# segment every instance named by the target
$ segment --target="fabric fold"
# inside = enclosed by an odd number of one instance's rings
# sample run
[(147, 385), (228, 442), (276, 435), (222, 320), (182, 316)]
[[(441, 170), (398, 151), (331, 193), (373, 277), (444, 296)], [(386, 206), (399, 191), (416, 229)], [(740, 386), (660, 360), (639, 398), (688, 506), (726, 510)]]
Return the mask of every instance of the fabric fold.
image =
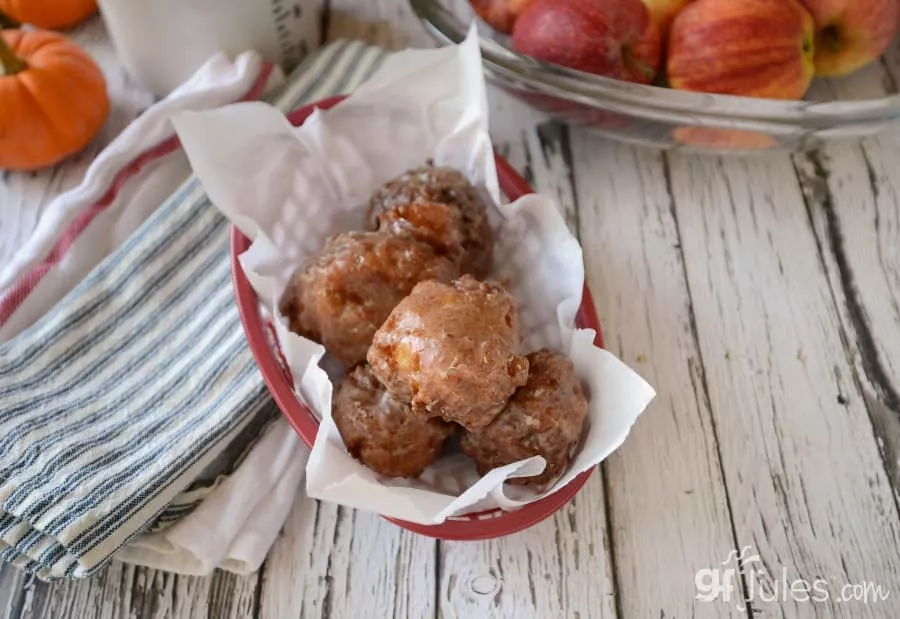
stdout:
[[(96, 572), (119, 550), (122, 558), (184, 573), (207, 573), (218, 565), (241, 573), (256, 570), (277, 535), (302, 480), (306, 451), (285, 421), (270, 424), (234, 470), (208, 484), (197, 484), (234, 441), (273, 412), (273, 405), (244, 338), (230, 283), (229, 226), (190, 174), (166, 116), (174, 110), (216, 106), (261, 95), (282, 77), (252, 53), (232, 63), (218, 56), (172, 96), (150, 109), (103, 152), (88, 171), (83, 185), (56, 199), (32, 237), (0, 275), (0, 558), (45, 578), (84, 577)], [(386, 52), (356, 42), (338, 41), (312, 55), (268, 101), (283, 110), (354, 89), (381, 63)], [(153, 527), (170, 508), (165, 522)]]

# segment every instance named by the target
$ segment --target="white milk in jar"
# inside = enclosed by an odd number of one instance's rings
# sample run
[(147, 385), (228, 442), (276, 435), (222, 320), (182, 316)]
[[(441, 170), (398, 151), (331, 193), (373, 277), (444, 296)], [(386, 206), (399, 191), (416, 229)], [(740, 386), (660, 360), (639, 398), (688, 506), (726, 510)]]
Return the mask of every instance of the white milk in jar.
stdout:
[(309, 48), (317, 44), (319, 23), (319, 0), (99, 0), (100, 11), (120, 59), (133, 77), (159, 97), (164, 96), (189, 77), (215, 53), (223, 50), (232, 58), (252, 48), (288, 71), (296, 65)]

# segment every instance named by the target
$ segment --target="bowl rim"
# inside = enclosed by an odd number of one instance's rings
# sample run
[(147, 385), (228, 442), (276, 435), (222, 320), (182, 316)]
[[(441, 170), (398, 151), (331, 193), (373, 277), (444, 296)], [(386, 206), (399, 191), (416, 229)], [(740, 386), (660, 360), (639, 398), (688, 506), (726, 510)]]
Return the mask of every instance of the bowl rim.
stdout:
[[(692, 92), (622, 81), (579, 71), (540, 61), (517, 53), (491, 40), (480, 36), (481, 52), (486, 71), (503, 80), (521, 84), (540, 92), (590, 106), (606, 105), (625, 106), (631, 115), (674, 120), (673, 114), (688, 115), (700, 124), (705, 116), (712, 120), (765, 124), (775, 127), (779, 125), (817, 129), (865, 123), (892, 121), (900, 118), (900, 93), (873, 99), (831, 101), (781, 100)], [(441, 0), (409, 0), (411, 7), (426, 29), (436, 40), (444, 44), (457, 44), (465, 39), (468, 30)], [(490, 27), (477, 20), (479, 29)], [(677, 120), (684, 122), (684, 117), (678, 116)]]
[[(267, 386), (282, 413), (303, 441), (311, 448), (318, 430), (319, 420), (294, 394), (291, 379), (280, 363), (270, 343), (270, 329), (265, 323), (260, 311), (259, 299), (242, 268), (239, 256), (250, 247), (251, 240), (232, 224), (230, 254), (233, 285), (241, 322), (252, 353)], [(447, 540), (476, 540), (493, 538), (518, 532), (551, 516), (573, 498), (597, 467), (591, 467), (554, 493), (512, 512), (503, 512), (487, 518), (477, 518), (478, 514), (470, 514), (462, 519), (450, 519), (439, 525), (422, 525), (384, 516), (381, 517), (408, 530), (427, 536)], [(534, 192), (527, 183), (504, 158), (495, 152), (495, 159), (501, 188), (508, 197), (514, 199)], [(604, 347), (602, 332), (592, 297), (585, 281), (581, 304), (576, 319), (577, 326), (595, 330), (594, 345)], [(329, 109), (345, 98), (338, 96), (307, 105), (288, 113), (287, 118), (295, 127), (301, 124), (317, 109)]]

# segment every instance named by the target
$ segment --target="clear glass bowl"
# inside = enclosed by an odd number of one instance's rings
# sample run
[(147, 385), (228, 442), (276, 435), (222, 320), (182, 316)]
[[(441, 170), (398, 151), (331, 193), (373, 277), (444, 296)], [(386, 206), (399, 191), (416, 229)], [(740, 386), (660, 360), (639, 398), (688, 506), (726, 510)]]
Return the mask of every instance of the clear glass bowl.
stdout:
[[(677, 149), (717, 153), (746, 153), (775, 150), (798, 151), (814, 149), (833, 141), (852, 140), (896, 130), (900, 125), (900, 98), (886, 62), (877, 62), (849, 77), (829, 80), (816, 80), (804, 101), (789, 101), (696, 93), (619, 81), (540, 62), (512, 51), (507, 38), (479, 21), (478, 26), (486, 75), (489, 82), (513, 94), (533, 107), (558, 119), (582, 126), (616, 140), (663, 149)], [(410, 0), (413, 9), (433, 36), (443, 44), (458, 43), (464, 39), (475, 17), (466, 0)]]

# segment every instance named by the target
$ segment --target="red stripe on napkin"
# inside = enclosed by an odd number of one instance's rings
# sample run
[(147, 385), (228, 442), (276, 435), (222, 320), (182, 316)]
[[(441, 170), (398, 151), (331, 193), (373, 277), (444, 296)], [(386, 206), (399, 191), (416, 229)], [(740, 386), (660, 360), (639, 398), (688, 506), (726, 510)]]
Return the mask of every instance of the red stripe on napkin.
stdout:
[[(5, 292), (0, 297), (0, 328), (4, 325), (14, 313), (24, 302), (46, 274), (65, 257), (71, 247), (89, 224), (112, 203), (122, 187), (148, 164), (175, 151), (180, 148), (180, 142), (177, 136), (173, 136), (140, 154), (122, 169), (117, 172), (108, 190), (98, 202), (78, 214), (65, 230), (44, 260), (34, 266)], [(239, 101), (250, 101), (259, 99), (265, 90), (265, 86), (274, 68), (274, 63), (264, 61), (260, 72), (250, 89)]]

